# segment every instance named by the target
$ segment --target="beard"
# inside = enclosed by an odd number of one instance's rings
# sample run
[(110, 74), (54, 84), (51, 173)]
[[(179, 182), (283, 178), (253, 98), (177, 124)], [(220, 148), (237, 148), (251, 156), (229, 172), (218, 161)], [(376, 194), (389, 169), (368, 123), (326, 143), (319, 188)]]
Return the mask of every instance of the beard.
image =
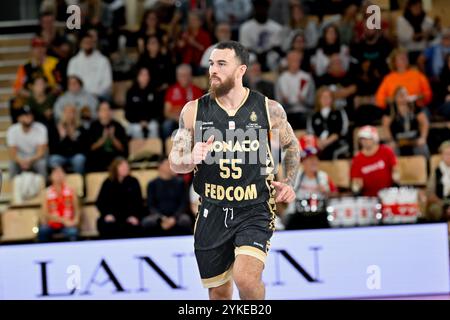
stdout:
[[(223, 96), (229, 93), (232, 88), (234, 87), (235, 83), (234, 78), (232, 77), (228, 77), (222, 82), (216, 85), (213, 85), (210, 78), (210, 87), (209, 92), (213, 98), (218, 98)], [(217, 77), (214, 78), (218, 79)]]

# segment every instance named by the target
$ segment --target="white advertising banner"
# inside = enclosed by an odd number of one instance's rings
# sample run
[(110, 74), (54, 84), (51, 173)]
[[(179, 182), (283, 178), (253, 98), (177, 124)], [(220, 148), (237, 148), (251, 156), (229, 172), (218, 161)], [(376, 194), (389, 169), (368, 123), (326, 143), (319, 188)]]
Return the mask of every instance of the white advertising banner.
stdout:
[[(449, 293), (449, 258), (447, 224), (425, 224), (421, 225), (386, 226), (378, 227), (276, 232), (273, 237), (271, 249), (263, 277), (266, 287), (266, 299), (329, 299), (441, 294)], [(193, 249), (193, 236), (153, 238), (65, 243), (18, 245), (0, 246), (0, 299), (208, 299), (207, 290), (201, 286)], [(234, 298), (238, 299), (238, 292), (234, 289)]]

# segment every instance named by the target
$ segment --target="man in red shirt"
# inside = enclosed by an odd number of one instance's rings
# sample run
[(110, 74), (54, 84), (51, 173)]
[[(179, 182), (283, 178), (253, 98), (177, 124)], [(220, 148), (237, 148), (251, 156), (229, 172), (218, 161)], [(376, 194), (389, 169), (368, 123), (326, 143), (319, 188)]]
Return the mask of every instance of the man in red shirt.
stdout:
[(165, 97), (164, 113), (165, 119), (163, 126), (163, 131), (162, 135), (164, 140), (171, 135), (173, 131), (177, 128), (181, 111), (184, 105), (189, 101), (200, 98), (203, 94), (203, 90), (192, 83), (192, 70), (189, 64), (180, 64), (176, 70), (176, 76), (177, 82), (168, 88)]
[(352, 160), (351, 171), (351, 179), (352, 191), (356, 194), (360, 194), (364, 196), (376, 196), (381, 189), (390, 187), (399, 180), (399, 176), (396, 157), (393, 151), (388, 146), (379, 144), (379, 136), (376, 128), (371, 126), (363, 126), (358, 133), (358, 138), (362, 146), (361, 151), (356, 154)]

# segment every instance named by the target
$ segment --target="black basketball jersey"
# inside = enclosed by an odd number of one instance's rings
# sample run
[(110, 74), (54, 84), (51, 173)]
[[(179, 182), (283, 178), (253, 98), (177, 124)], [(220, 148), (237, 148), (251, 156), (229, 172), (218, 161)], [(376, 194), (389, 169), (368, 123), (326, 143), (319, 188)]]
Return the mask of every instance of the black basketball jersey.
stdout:
[(206, 142), (210, 136), (214, 134), (214, 140), (206, 159), (194, 169), (194, 189), (202, 198), (219, 206), (236, 207), (242, 207), (267, 201), (271, 204), (275, 204), (273, 199), (274, 189), (271, 184), (274, 177), (274, 164), (270, 148), (270, 118), (268, 113), (267, 98), (258, 92), (247, 89), (248, 93), (238, 110), (228, 111), (220, 105), (209, 93), (198, 99), (195, 129), (195, 142), (201, 141)]

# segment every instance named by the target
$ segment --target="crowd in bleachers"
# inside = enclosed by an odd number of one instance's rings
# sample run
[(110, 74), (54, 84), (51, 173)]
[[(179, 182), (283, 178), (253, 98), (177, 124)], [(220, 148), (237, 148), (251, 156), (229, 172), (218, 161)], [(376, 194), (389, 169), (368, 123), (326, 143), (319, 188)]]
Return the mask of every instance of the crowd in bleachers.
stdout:
[[(394, 20), (389, 10), (382, 12), (381, 30), (367, 28), (369, 0), (338, 0), (320, 1), (298, 0), (210, 0), (148, 1), (138, 30), (126, 29), (125, 6), (111, 6), (108, 1), (80, 1), (82, 31), (57, 28), (57, 22), (67, 19), (60, 1), (43, 1), (39, 29), (31, 43), (30, 61), (19, 68), (14, 86), (14, 97), (10, 102), (10, 113), (13, 123), (7, 134), (7, 144), (11, 152), (10, 177), (17, 178), (17, 185), (39, 186), (27, 173), (34, 172), (43, 178), (47, 186), (43, 198), (40, 240), (47, 240), (53, 231), (75, 238), (82, 208), (77, 194), (65, 181), (65, 172), (76, 173), (84, 177), (95, 172), (109, 172), (94, 202), (100, 214), (96, 226), (102, 238), (192, 233), (195, 205), (190, 187), (192, 175), (175, 176), (162, 156), (170, 150), (170, 136), (177, 128), (181, 110), (186, 102), (200, 97), (207, 92), (208, 57), (216, 42), (232, 39), (239, 41), (252, 53), (244, 84), (280, 102), (286, 111), (289, 122), (299, 135), (309, 134), (314, 142), (304, 146), (304, 170), (299, 175), (299, 183), (319, 188), (328, 197), (341, 191), (373, 197), (379, 189), (398, 184), (397, 157), (420, 155), (429, 160), (442, 142), (450, 137), (447, 128), (437, 129), (435, 137), (430, 136), (433, 122), (450, 120), (450, 28), (425, 12), (421, 0), (390, 1), (391, 8), (404, 3)], [(448, 144), (440, 148), (444, 160), (438, 167), (440, 174), (430, 169), (429, 197), (436, 208), (450, 194), (450, 163), (448, 159)], [(338, 189), (323, 171), (317, 178), (318, 162), (353, 158), (349, 185)], [(159, 159), (157, 179), (140, 183), (130, 172), (130, 161)], [(375, 167), (369, 175), (362, 168), (375, 158), (387, 161), (380, 174)], [(117, 82), (130, 81), (122, 100), (117, 98)], [(435, 213), (436, 219), (443, 219), (443, 214)], [(298, 186), (298, 198), (303, 196)]]

